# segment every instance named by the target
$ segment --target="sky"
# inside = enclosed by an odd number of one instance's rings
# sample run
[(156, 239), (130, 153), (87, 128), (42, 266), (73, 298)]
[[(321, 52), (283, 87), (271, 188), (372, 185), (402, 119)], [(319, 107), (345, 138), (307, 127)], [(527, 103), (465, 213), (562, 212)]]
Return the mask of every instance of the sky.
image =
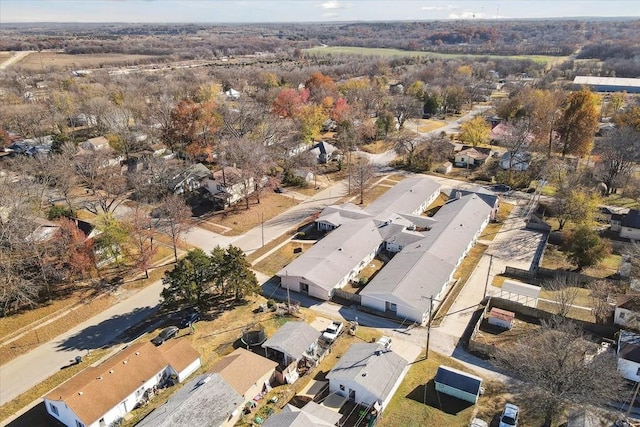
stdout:
[(370, 21), (466, 19), (497, 19), (587, 17), (640, 17), (640, 2), (636, 0), (563, 0), (458, 0), (444, 1), (422, 0), (0, 0), (0, 23), (27, 22), (73, 22), (190, 23), (230, 23)]

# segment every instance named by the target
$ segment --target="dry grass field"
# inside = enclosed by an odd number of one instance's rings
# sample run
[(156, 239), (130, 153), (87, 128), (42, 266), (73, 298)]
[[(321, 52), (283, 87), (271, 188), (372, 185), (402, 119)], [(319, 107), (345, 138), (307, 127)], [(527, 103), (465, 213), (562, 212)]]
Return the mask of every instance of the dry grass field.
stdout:
[(92, 68), (99, 68), (110, 65), (119, 64), (132, 64), (136, 62), (147, 62), (156, 58), (155, 56), (141, 55), (119, 54), (96, 54), (74, 55), (52, 52), (34, 52), (25, 57), (14, 65), (15, 68), (21, 68), (30, 71), (57, 70)]

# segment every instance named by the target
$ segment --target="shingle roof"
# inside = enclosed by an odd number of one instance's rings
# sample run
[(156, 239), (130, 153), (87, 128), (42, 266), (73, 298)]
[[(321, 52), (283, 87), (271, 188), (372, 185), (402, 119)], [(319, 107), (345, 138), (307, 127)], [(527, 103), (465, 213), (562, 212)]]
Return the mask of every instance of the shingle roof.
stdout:
[(636, 294), (631, 294), (629, 295), (623, 295), (618, 297), (617, 302), (617, 307), (636, 312), (640, 312), (640, 295)]
[(257, 381), (271, 371), (273, 371), (278, 364), (273, 361), (247, 350), (242, 348), (238, 348), (229, 355), (224, 357), (220, 360), (211, 368), (211, 372), (219, 373), (227, 383), (231, 385), (240, 395), (244, 395)]
[(178, 372), (180, 372), (189, 366), (194, 361), (201, 356), (199, 354), (186, 339), (173, 339), (165, 342), (160, 346), (157, 349), (171, 367)]
[(431, 229), (423, 233), (425, 237), (407, 246), (390, 261), (361, 292), (361, 295), (381, 297), (390, 302), (401, 303), (425, 311), (429, 305), (428, 297), (439, 294), (443, 286), (449, 279), (455, 270), (458, 261), (479, 229), (490, 213), (497, 198), (488, 194), (462, 193), (459, 199), (453, 198), (434, 215)]
[(478, 395), (479, 393), (482, 382), (482, 378), (464, 372), (456, 369), (441, 365), (438, 369), (434, 380), (435, 382), (446, 385), (471, 394)]
[[(175, 363), (184, 364), (190, 357), (194, 357), (191, 361), (200, 356), (186, 341), (178, 339), (169, 341), (159, 348), (148, 342), (133, 344), (95, 367), (89, 367), (44, 396), (49, 400), (62, 401), (72, 410), (85, 425), (90, 425), (140, 387), (140, 385), (161, 372), (169, 363), (167, 356)], [(189, 353), (185, 356), (174, 354), (173, 350), (180, 350)], [(166, 351), (163, 346), (168, 346)]]
[(640, 363), (640, 335), (625, 330), (621, 330), (620, 333), (618, 347), (618, 357), (620, 358), (638, 363)]
[(384, 193), (364, 209), (379, 220), (386, 220), (388, 216), (395, 212), (408, 214), (415, 213), (416, 209), (423, 203), (440, 190), (441, 185), (432, 179), (421, 177), (410, 177), (399, 182), (390, 189)]
[(280, 413), (271, 416), (261, 425), (264, 427), (328, 427), (335, 426), (342, 416), (342, 415), (311, 401), (305, 405), (302, 409), (300, 409), (291, 405), (287, 405)]
[(402, 374), (408, 363), (405, 359), (392, 351), (386, 350), (383, 345), (375, 343), (352, 344), (330, 372), (325, 377), (330, 381), (354, 381), (379, 399), (385, 400)]
[(217, 373), (201, 375), (187, 383), (162, 406), (154, 410), (136, 426), (141, 427), (159, 427), (190, 426), (217, 427), (223, 424), (244, 401), (242, 397)]
[(631, 209), (628, 214), (625, 215), (621, 222), (621, 227), (627, 227), (631, 228), (640, 229), (640, 211), (636, 209)]
[(298, 258), (278, 272), (278, 276), (283, 277), (287, 275), (303, 277), (324, 289), (329, 291), (368, 255), (376, 250), (382, 241), (382, 237), (376, 224), (371, 219), (365, 218), (344, 224), (319, 241), (305, 252), (303, 256)]
[(481, 152), (474, 148), (470, 148), (462, 151), (457, 154), (457, 156), (461, 155), (465, 155), (471, 158), (479, 160), (483, 160), (489, 157), (489, 155)]
[(296, 359), (301, 357), (310, 346), (320, 337), (321, 333), (304, 322), (290, 321), (281, 326), (276, 333), (262, 344), (262, 348), (271, 348), (291, 356)]

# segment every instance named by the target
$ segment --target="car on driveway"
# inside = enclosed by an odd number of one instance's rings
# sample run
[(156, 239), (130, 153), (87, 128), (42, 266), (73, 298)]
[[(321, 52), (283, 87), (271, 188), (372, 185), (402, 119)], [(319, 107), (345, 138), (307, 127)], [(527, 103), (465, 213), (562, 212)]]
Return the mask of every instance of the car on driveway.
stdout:
[(499, 423), (499, 427), (513, 427), (517, 426), (518, 422), (519, 412), (520, 411), (519, 407), (511, 403), (507, 403), (500, 417)]
[(474, 418), (471, 422), (470, 427), (489, 427), (489, 425), (486, 421), (476, 418)]
[(495, 184), (497, 185), (493, 185), (491, 188), (494, 192), (501, 193), (505, 193), (510, 191), (511, 189), (511, 187), (507, 185), (503, 184)]
[(196, 311), (191, 311), (184, 315), (180, 322), (179, 327), (182, 328), (186, 328), (199, 321), (200, 319), (200, 313)]
[(159, 346), (168, 340), (176, 336), (179, 330), (179, 328), (175, 326), (171, 326), (164, 329), (154, 338), (151, 341), (155, 346)]

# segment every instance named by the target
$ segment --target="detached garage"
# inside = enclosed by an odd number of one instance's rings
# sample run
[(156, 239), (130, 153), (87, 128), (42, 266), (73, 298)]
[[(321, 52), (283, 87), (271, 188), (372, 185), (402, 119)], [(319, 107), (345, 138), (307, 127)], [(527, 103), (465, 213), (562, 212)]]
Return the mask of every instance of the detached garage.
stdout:
[(437, 391), (462, 400), (467, 401), (473, 404), (477, 403), (478, 398), (482, 390), (482, 378), (472, 375), (456, 369), (441, 365), (438, 370), (434, 380), (436, 392)]

